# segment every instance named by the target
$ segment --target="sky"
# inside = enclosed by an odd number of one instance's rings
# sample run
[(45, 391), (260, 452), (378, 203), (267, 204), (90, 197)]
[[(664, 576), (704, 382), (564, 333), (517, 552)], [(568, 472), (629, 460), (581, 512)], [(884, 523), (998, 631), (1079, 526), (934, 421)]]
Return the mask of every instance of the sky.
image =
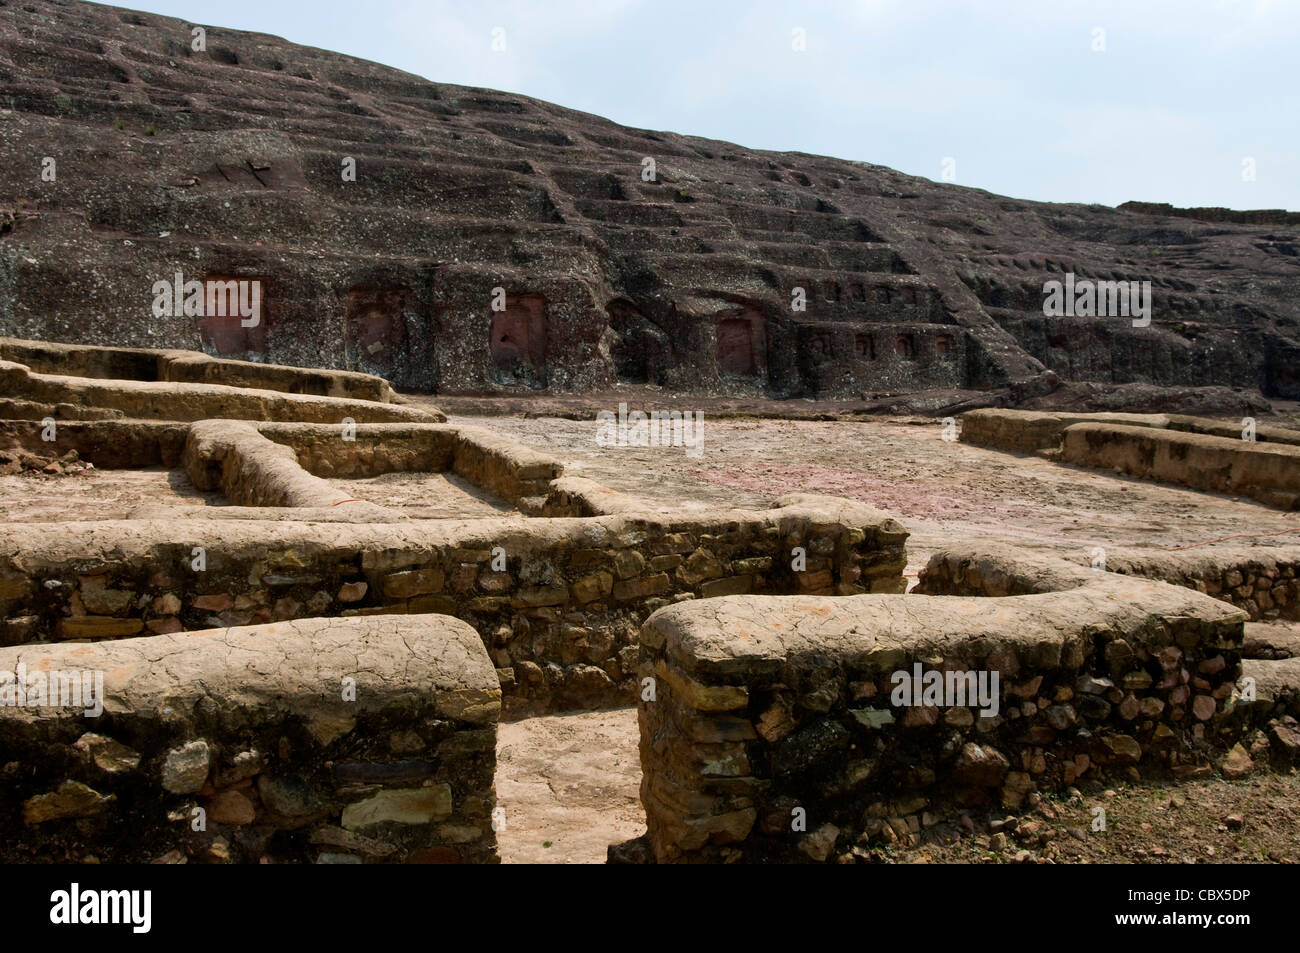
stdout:
[(440, 82), (503, 89), (606, 117), (628, 126), (704, 136), (759, 149), (800, 151), (891, 166), (907, 173), (1032, 200), (1118, 204), (1131, 199), (1194, 206), (1300, 209), (1300, 90), (1294, 75), (1300, 41), (1300, 0), (687, 0), (133, 0), (133, 8), (185, 19), (192, 24), (256, 31), (379, 62)]

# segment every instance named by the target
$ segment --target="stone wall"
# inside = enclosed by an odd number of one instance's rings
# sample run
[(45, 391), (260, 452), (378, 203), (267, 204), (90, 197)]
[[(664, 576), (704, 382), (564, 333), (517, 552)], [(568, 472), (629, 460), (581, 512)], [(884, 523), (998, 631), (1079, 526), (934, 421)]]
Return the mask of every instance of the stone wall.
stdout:
[(964, 442), (1022, 453), (1036, 453), (1064, 463), (1115, 470), (1141, 478), (1186, 485), (1197, 489), (1244, 495), (1284, 509), (1300, 508), (1300, 432), (1272, 426), (1255, 426), (1255, 440), (1242, 440), (1242, 425), (1205, 418), (1158, 414), (1069, 414), (987, 409), (968, 412), (962, 416), (961, 438)]
[[(0, 445), (39, 452), (76, 450), (80, 458), (104, 469), (182, 465), (197, 488), (222, 491), (234, 507), (174, 509), (176, 518), (265, 518), (270, 514), (239, 509), (274, 507), (311, 509), (296, 518), (338, 520), (342, 514), (328, 510), (349, 497), (321, 477), (369, 477), (391, 472), (452, 472), (524, 509), (540, 511), (563, 467), (556, 459), (481, 428), (409, 423), (338, 425), (205, 419), (191, 424), (128, 420), (57, 422), (54, 442), (45, 442), (42, 421), (0, 421)], [(375, 505), (350, 506), (346, 520), (390, 521), (401, 517)], [(155, 505), (144, 512), (157, 513), (167, 508)]]
[[(589, 518), (412, 521), (405, 523), (321, 523), (205, 520), (113, 521), (0, 526), (0, 618), (4, 645), (56, 639), (110, 639), (223, 625), (255, 624), (297, 617), (440, 612), (473, 623), (491, 654), (507, 698), (508, 713), (626, 704), (633, 698), (638, 626), (650, 612), (672, 602), (743, 593), (850, 595), (857, 592), (903, 592), (906, 531), (881, 511), (835, 498), (795, 496), (766, 511), (721, 510), (692, 515), (625, 513)], [(795, 548), (803, 549), (798, 572), (793, 568)]]
[(37, 373), (90, 378), (224, 385), (301, 394), (383, 402), (395, 402), (396, 394), (386, 380), (372, 375), (348, 371), (336, 371), (215, 358), (198, 351), (101, 347), (7, 338), (0, 338), (0, 359), (26, 365)]
[[(336, 863), (496, 861), (493, 827), (495, 744), (501, 697), (490, 661), (472, 628), (447, 617), (425, 615), (341, 620), (316, 619), (106, 642), (0, 649), (0, 758), (5, 782), (0, 794), (0, 860), (7, 862), (305, 862)], [(87, 689), (79, 696), (36, 694), (40, 686), (72, 685)]]
[(1105, 568), (1112, 572), (1146, 577), (1193, 589), (1229, 603), (1247, 612), (1251, 620), (1300, 619), (1300, 546), (1284, 547), (1216, 547), (1177, 552), (1155, 552), (1121, 549), (1105, 550)]
[(511, 502), (547, 496), (552, 482), (564, 472), (558, 459), (481, 427), (415, 424), (361, 424), (351, 431), (349, 440), (341, 441), (339, 429), (312, 424), (258, 424), (258, 433), (293, 448), (302, 467), (313, 474), (324, 477), (374, 476), (390, 472), (451, 472)]
[(191, 427), (182, 462), (191, 481), (199, 490), (210, 491), (220, 489), (228, 500), (236, 506), (281, 507), (330, 507), (350, 499), (350, 495), (303, 470), (293, 449), (265, 438), (250, 423), (243, 421), (212, 420), (195, 422)]
[(0, 413), (9, 416), (3, 405), (14, 397), (27, 403), (84, 406), (119, 412), (126, 417), (186, 421), (215, 418), (265, 420), (294, 420), (336, 424), (349, 417), (358, 422), (444, 422), (441, 412), (396, 404), (348, 398), (315, 396), (229, 385), (126, 380), (108, 380), (40, 374), (21, 364), (0, 359)]
[(1137, 426), (1165, 427), (1169, 421), (1167, 415), (1121, 414), (1071, 414), (995, 409), (979, 409), (962, 414), (960, 439), (965, 442), (996, 449), (1025, 453), (1059, 449), (1066, 427), (1082, 422), (1110, 423)]
[[(1002, 409), (981, 409), (965, 413), (961, 419), (961, 441), (992, 448), (1025, 453), (1060, 450), (1067, 427), (1082, 423), (1128, 427), (1146, 427), (1241, 440), (1242, 423), (1193, 416), (1168, 414), (1043, 412)], [(1267, 425), (1257, 425), (1256, 442), (1300, 446), (1300, 431)]]
[(1289, 510), (1300, 508), (1300, 447), (1277, 443), (1258, 442), (1148, 428), (1084, 423), (1066, 427), (1060, 462), (1111, 469), (1142, 478), (1185, 485), (1197, 489), (1248, 496), (1267, 504)]
[[(1080, 778), (1132, 777), (1137, 768), (1184, 777), (1206, 774), (1211, 756), (1240, 733), (1236, 688), (1245, 614), (1205, 596), (1153, 581), (1084, 569), (1054, 558), (1026, 557), (1009, 550), (943, 551), (933, 556), (914, 595), (860, 595), (843, 599), (750, 597), (687, 603), (659, 610), (642, 628), (640, 678), (654, 691), (640, 702), (642, 789), (650, 846), (659, 861), (777, 861), (833, 859), (856, 843), (900, 841), (958, 808), (995, 804), (1014, 811), (1030, 791), (1058, 789)], [(894, 673), (940, 672), (955, 688), (957, 675), (983, 676), (995, 705), (956, 696), (904, 698)]]
[(39, 417), (33, 419), (0, 419), (0, 449), (20, 448), (35, 453), (49, 453), (52, 449), (61, 454), (74, 449), (80, 458), (104, 469), (124, 469), (162, 466), (173, 468), (179, 465), (190, 432), (190, 424), (163, 421), (121, 420), (56, 420), (55, 441), (45, 441), (46, 426)]

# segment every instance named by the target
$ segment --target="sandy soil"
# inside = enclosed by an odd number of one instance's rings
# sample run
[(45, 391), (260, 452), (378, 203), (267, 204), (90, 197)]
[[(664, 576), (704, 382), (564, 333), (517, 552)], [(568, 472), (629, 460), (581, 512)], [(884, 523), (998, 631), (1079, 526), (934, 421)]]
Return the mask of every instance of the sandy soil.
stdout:
[(512, 512), (513, 506), (454, 474), (435, 472), (395, 472), (369, 478), (329, 479), (328, 483), (358, 499), (401, 511), (403, 516), (424, 519), (455, 518), (486, 518)]
[(125, 519), (131, 511), (147, 504), (179, 506), (226, 505), (222, 494), (204, 494), (196, 489), (183, 471), (156, 467), (136, 470), (106, 470), (96, 469), (61, 475), (34, 473), (0, 476), (0, 520), (7, 522), (41, 522)]

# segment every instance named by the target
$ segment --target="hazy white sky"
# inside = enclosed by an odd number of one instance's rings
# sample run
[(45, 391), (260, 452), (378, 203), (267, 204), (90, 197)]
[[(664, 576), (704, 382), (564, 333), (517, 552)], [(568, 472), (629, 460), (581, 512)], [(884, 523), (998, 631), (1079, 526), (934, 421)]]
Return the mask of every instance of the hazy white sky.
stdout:
[[(955, 159), (956, 182), (1023, 198), (1117, 204), (1129, 199), (1240, 208), (1300, 208), (1300, 100), (1295, 70), (1300, 48), (1300, 0), (690, 0), (137, 0), (130, 6), (207, 25), (258, 31), (384, 63), (441, 82), (505, 89), (607, 117), (627, 125), (707, 136), (758, 148), (792, 150), (863, 160), (939, 180), (945, 156)], [(504, 29), (505, 52), (491, 51), (494, 28)], [(795, 29), (804, 31), (806, 50), (794, 50)], [(1242, 176), (1246, 159), (1253, 161), (1254, 181)]]

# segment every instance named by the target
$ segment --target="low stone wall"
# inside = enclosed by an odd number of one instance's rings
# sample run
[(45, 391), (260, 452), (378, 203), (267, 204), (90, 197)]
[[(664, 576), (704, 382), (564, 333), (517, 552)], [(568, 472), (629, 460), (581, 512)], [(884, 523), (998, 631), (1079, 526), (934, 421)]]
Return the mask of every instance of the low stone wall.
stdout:
[(1165, 415), (1083, 413), (1072, 414), (996, 409), (980, 409), (967, 412), (961, 416), (960, 438), (962, 442), (1008, 451), (1028, 453), (1059, 448), (1065, 429), (1073, 424), (1085, 422), (1166, 428), (1170, 419)]
[(0, 637), (6, 645), (53, 639), (102, 639), (310, 616), (440, 612), (464, 619), (476, 627), (498, 670), (510, 714), (629, 703), (634, 697), (637, 630), (647, 614), (673, 601), (746, 593), (846, 595), (863, 592), (903, 592), (906, 531), (881, 511), (834, 497), (794, 496), (768, 511), (720, 510), (693, 516), (651, 513), (568, 519), (421, 521), (393, 524), (180, 520), (0, 526)]
[[(1240, 421), (1224, 421), (1208, 418), (1180, 415), (1167, 415), (1167, 429), (1240, 440), (1242, 436), (1242, 425)], [(1293, 446), (1300, 446), (1300, 430), (1296, 430), (1267, 425), (1257, 425), (1255, 433), (1256, 442), (1283, 444)]]
[[(236, 421), (204, 421), (193, 424), (184, 460), (192, 481), (203, 490), (221, 486), (232, 503), (251, 506), (332, 507), (349, 500), (348, 494), (335, 488), (319, 476), (363, 477), (401, 471), (434, 472), (449, 470), (513, 503), (533, 497), (539, 509), (552, 481), (562, 473), (563, 466), (553, 458), (479, 428), (438, 425), (362, 424), (350, 429), (346, 440), (339, 428), (308, 424), (248, 424)], [(383, 518), (383, 508), (368, 505), (368, 519)]]
[[(1014, 811), (1031, 790), (1060, 788), (1082, 777), (1101, 779), (1132, 774), (1137, 766), (1187, 777), (1208, 772), (1209, 758), (1242, 730), (1235, 716), (1244, 613), (1186, 589), (1002, 550), (954, 551), (934, 555), (915, 594), (842, 598), (734, 598), (671, 605), (650, 617), (642, 631), (641, 756), (649, 845), (658, 861), (829, 860), (859, 841), (908, 839), (925, 822), (954, 808), (995, 804)], [(920, 677), (915, 697), (905, 697), (897, 673)], [(934, 678), (948, 691), (931, 694)]]
[(1248, 710), (1252, 721), (1257, 725), (1272, 722), (1271, 740), (1274, 747), (1289, 751), (1295, 755), (1300, 755), (1300, 725), (1293, 720), (1300, 717), (1300, 656), (1279, 660), (1244, 660), (1242, 664), (1242, 680), (1251, 679), (1257, 698)]
[(287, 366), (215, 358), (200, 352), (170, 349), (146, 349), (91, 346), (7, 338), (0, 338), (0, 359), (26, 365), (38, 373), (104, 379), (216, 384), (301, 394), (393, 403), (398, 397), (384, 378), (362, 373)]
[(47, 418), (53, 418), (60, 421), (69, 420), (121, 420), (126, 416), (122, 411), (108, 409), (83, 407), (69, 403), (44, 403), (9, 397), (0, 397), (0, 418), (4, 421), (29, 420), (41, 421)]
[(551, 483), (542, 514), (549, 517), (578, 516), (583, 517), (607, 514), (634, 512), (645, 505), (626, 494), (608, 488), (589, 479), (576, 477), (561, 477)]
[[(452, 618), (430, 615), (343, 620), (318, 619), (91, 644), (46, 645), (0, 650), (0, 753), (6, 780), (0, 791), (0, 860), (7, 862), (313, 862), (336, 863), (496, 861), (493, 776), (500, 695), (494, 671), (474, 630)], [(75, 681), (82, 694), (65, 694)]]
[[(1040, 412), (993, 408), (966, 412), (961, 419), (961, 440), (977, 445), (1023, 453), (1059, 450), (1067, 428), (1080, 423), (1125, 427), (1144, 427), (1241, 440), (1242, 423), (1184, 415), (1161, 414)], [(1300, 431), (1267, 425), (1257, 425), (1256, 442), (1300, 446)]]
[[(297, 519), (339, 518), (323, 511), (349, 498), (321, 477), (369, 477), (391, 472), (435, 472), (450, 471), (510, 502), (530, 501), (528, 509), (539, 511), (553, 481), (563, 473), (563, 466), (552, 457), (477, 427), (403, 423), (338, 425), (227, 420), (208, 420), (183, 423), (132, 420), (56, 422), (54, 441), (45, 441), (45, 424), (35, 421), (0, 421), (0, 448), (20, 447), (35, 452), (76, 450), (80, 458), (105, 468), (183, 465), (196, 488), (222, 491), (235, 507), (288, 507), (323, 510)], [(229, 508), (184, 507), (177, 518), (247, 518), (268, 515), (231, 512)], [(378, 506), (351, 504), (345, 520), (382, 521), (399, 518)]]
[[(231, 503), (238, 506), (273, 507), (332, 507), (351, 500), (350, 495), (302, 469), (293, 449), (264, 437), (251, 423), (243, 421), (211, 420), (195, 422), (190, 428), (182, 463), (192, 483), (202, 491), (221, 490)], [(357, 502), (357, 506), (368, 507), (373, 517), (381, 518), (385, 512), (372, 504)]]
[(453, 451), (452, 469), (459, 475), (510, 500), (516, 501), (529, 498), (540, 499), (548, 494), (551, 482), (562, 474), (564, 467), (555, 459), (486, 430), (472, 427), (459, 427)]
[(396, 393), (384, 378), (358, 372), (317, 369), (214, 358), (197, 352), (170, 352), (164, 362), (162, 380), (200, 384), (216, 384), (308, 395), (388, 403), (400, 402)]
[(343, 439), (343, 431), (339, 426), (293, 423), (258, 423), (257, 430), (263, 437), (292, 448), (302, 468), (317, 476), (327, 478), (347, 478), (370, 477), (391, 472), (444, 472), (452, 469), (453, 450), (460, 429), (446, 424), (361, 424), (349, 430), (349, 439)]
[(162, 374), (162, 368), (169, 354), (185, 354), (193, 352), (146, 348), (123, 348), (77, 345), (34, 340), (0, 337), (0, 360), (25, 365), (38, 374), (120, 380), (156, 381), (166, 379)]
[(449, 471), (511, 502), (547, 495), (551, 483), (563, 473), (563, 465), (553, 457), (479, 427), (417, 424), (366, 424), (351, 428), (348, 441), (341, 439), (340, 429), (310, 424), (261, 424), (257, 426), (259, 434), (294, 448), (299, 462), (310, 473), (324, 477), (351, 477), (374, 476), (390, 472)]
[[(1112, 572), (1146, 577), (1193, 589), (1229, 603), (1247, 612), (1251, 620), (1300, 619), (1300, 547), (1216, 547), (1175, 552), (1157, 552), (1123, 549), (1105, 550), (1105, 569)], [(1088, 561), (1088, 557), (1081, 555), (1078, 561)]]
[(1300, 509), (1300, 447), (1148, 428), (1091, 424), (1076, 424), (1066, 428), (1060, 458), (1061, 462), (1116, 470), (1140, 478), (1180, 484), (1198, 489), (1247, 496), (1284, 509)]
[(29, 402), (83, 406), (119, 411), (128, 417), (185, 421), (215, 418), (255, 420), (291, 420), (337, 424), (347, 417), (360, 422), (444, 422), (446, 417), (440, 412), (396, 404), (331, 397), (312, 396), (215, 384), (107, 380), (39, 374), (20, 364), (0, 360), (0, 393)]

